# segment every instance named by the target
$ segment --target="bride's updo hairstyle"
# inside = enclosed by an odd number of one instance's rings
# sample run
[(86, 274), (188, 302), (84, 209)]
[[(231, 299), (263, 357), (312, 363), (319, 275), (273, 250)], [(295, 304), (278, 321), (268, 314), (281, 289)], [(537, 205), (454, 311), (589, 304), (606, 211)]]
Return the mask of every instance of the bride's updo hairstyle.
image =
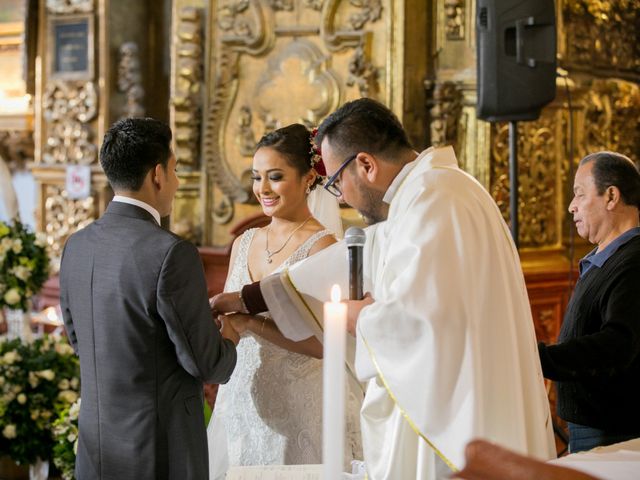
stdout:
[[(301, 176), (307, 174), (310, 169), (314, 168), (313, 162), (315, 153), (312, 149), (311, 136), (313, 133), (301, 124), (292, 124), (287, 126), (266, 134), (261, 138), (256, 147), (256, 151), (264, 147), (272, 148), (285, 157), (288, 164), (297, 170)], [(318, 174), (310, 188), (312, 190), (323, 181), (322, 177)]]

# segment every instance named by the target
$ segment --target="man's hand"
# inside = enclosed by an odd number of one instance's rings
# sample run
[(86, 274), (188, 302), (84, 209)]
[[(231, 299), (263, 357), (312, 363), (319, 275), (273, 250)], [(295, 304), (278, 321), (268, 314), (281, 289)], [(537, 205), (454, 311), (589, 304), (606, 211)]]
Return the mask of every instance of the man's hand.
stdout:
[(361, 310), (366, 306), (374, 303), (374, 300), (368, 291), (364, 296), (362, 300), (347, 300), (343, 302), (347, 305), (347, 330), (351, 335), (356, 336), (356, 327), (359, 315)]
[(220, 332), (223, 337), (229, 339), (237, 346), (240, 340), (240, 337), (238, 333), (233, 327), (230, 320), (225, 316), (222, 315), (218, 317), (218, 320), (221, 324)]
[(213, 315), (223, 315), (229, 313), (233, 313), (242, 311), (242, 304), (239, 296), (239, 292), (224, 292), (216, 295), (209, 300), (210, 305)]

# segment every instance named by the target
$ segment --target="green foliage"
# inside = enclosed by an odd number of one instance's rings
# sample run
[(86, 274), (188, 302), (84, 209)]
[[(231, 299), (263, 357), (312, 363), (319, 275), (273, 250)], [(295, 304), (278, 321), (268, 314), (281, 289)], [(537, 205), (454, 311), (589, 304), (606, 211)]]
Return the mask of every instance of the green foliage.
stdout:
[(27, 311), (27, 304), (29, 299), (38, 292), (49, 276), (49, 259), (46, 248), (46, 240), (42, 234), (35, 235), (16, 219), (12, 226), (0, 221), (0, 308), (5, 307), (13, 309)]
[(80, 398), (74, 404), (62, 410), (53, 425), (53, 430), (55, 442), (53, 450), (53, 461), (55, 466), (59, 469), (64, 480), (74, 480), (74, 475), (78, 436), (78, 418), (80, 407)]
[(33, 464), (38, 457), (44, 460), (50, 460), (54, 445), (53, 424), (59, 415), (79, 398), (79, 362), (65, 338), (54, 338), (46, 336), (31, 343), (23, 343), (20, 339), (0, 342), (0, 456), (7, 455), (19, 464)]

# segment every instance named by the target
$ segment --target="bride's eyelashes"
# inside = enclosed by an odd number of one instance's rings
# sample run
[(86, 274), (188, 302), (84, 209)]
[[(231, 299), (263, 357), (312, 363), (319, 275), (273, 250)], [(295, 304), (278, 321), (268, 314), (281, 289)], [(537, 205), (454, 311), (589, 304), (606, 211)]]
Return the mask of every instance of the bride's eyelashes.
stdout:
[[(283, 180), (283, 175), (281, 174), (273, 174), (268, 177), (270, 181), (274, 181), (274, 182)], [(257, 175), (254, 175), (250, 178), (254, 181), (260, 181), (261, 179), (261, 177)]]

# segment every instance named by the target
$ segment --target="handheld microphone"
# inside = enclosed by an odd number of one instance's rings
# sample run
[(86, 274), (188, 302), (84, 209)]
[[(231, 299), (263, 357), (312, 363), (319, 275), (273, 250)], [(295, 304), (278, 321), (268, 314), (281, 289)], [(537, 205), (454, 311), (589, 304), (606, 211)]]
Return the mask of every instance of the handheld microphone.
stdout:
[(361, 300), (363, 297), (363, 247), (366, 240), (366, 236), (363, 229), (356, 227), (349, 227), (345, 233), (345, 239), (348, 249), (349, 273), (349, 300)]

